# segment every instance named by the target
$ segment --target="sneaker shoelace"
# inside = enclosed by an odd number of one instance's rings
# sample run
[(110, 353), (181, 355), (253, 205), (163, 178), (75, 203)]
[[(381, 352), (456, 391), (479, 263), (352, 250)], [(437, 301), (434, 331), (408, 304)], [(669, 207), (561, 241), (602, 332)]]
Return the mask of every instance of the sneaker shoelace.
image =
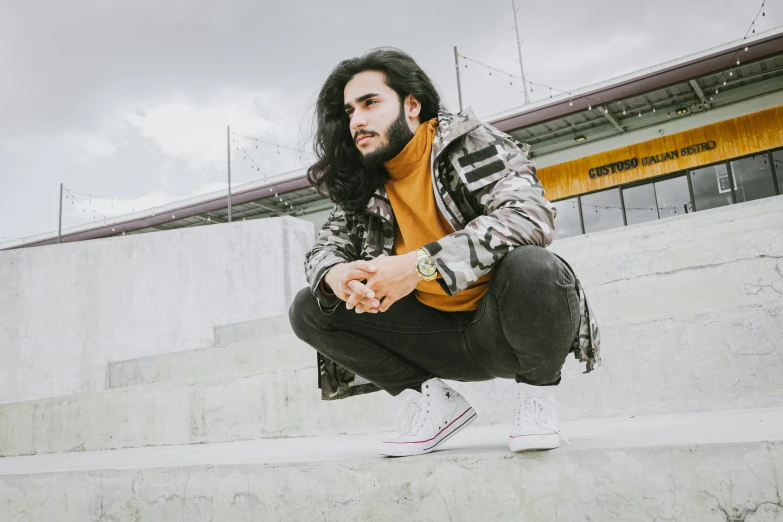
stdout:
[(416, 434), (419, 428), (423, 425), (426, 415), (429, 411), (429, 404), (430, 400), (427, 395), (423, 394), (421, 396), (410, 401), (406, 405), (400, 412), (395, 420), (395, 426), (400, 436), (412, 434)]
[(571, 444), (565, 435), (558, 429), (557, 429), (542, 421), (540, 413), (549, 407), (539, 399), (528, 395), (520, 393), (519, 407), (517, 411), (516, 424), (518, 428), (522, 422), (523, 417), (528, 422), (537, 426), (552, 430), (565, 440), (570, 446)]

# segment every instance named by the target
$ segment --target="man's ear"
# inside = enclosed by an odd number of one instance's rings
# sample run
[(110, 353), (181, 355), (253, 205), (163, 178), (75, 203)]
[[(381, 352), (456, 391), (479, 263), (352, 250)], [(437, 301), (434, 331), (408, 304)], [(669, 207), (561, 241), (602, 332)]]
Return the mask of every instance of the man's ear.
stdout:
[(409, 118), (416, 118), (418, 121), (421, 111), (422, 107), (420, 102), (413, 94), (409, 94), (405, 99), (404, 104), (406, 113)]

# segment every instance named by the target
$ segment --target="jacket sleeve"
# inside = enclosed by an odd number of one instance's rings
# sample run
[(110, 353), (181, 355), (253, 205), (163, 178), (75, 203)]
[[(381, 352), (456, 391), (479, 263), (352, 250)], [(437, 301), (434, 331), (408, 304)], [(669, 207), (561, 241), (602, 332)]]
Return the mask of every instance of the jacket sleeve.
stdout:
[(321, 286), (322, 281), (329, 269), (335, 265), (356, 260), (357, 256), (354, 246), (350, 240), (348, 233), (346, 217), (344, 211), (335, 205), (327, 220), (322, 227), (314, 244), (305, 257), (305, 273), (311, 292), (318, 300), (319, 306), (323, 312), (332, 313), (341, 300), (335, 295), (325, 293)]
[(463, 230), (457, 231), (425, 246), (443, 278), (438, 280), (445, 291), (452, 296), (467, 288), (490, 270), (512, 249), (525, 245), (548, 246), (553, 239), (556, 208), (544, 198), (544, 190), (536, 175), (535, 164), (527, 158), (514, 139), (486, 124), (482, 124), (462, 138), (462, 143), (453, 147), (448, 159), (458, 175), (457, 186), (462, 185), (469, 198), (484, 213), (467, 224)]

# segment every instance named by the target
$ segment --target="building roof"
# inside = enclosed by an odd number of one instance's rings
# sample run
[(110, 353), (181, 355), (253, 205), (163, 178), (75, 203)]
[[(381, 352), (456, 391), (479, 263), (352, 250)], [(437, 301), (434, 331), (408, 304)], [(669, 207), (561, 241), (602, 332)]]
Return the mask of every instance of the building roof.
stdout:
[[(81, 241), (130, 234), (135, 234), (228, 222), (228, 190), (224, 189), (178, 201), (165, 205), (78, 226), (63, 230), (61, 242)], [(231, 197), (232, 203), (232, 221), (289, 215), (295, 216), (331, 208), (331, 202), (320, 195), (308, 184), (304, 170), (295, 170), (267, 179), (259, 180), (233, 188)], [(0, 250), (56, 244), (58, 234), (53, 232), (0, 244)]]
[[(659, 124), (669, 119), (739, 102), (771, 92), (783, 90), (783, 31), (777, 28), (744, 41), (738, 40), (636, 72), (575, 90), (570, 93), (508, 110), (485, 119), (495, 126), (531, 146), (530, 156), (540, 157), (588, 142)], [(168, 205), (67, 229), (62, 232), (62, 243), (227, 222), (228, 190), (222, 190), (172, 203)], [(305, 215), (331, 208), (331, 202), (310, 186), (303, 169), (232, 188), (232, 220), (255, 219), (284, 215)], [(57, 231), (0, 244), (0, 250), (57, 244)], [(729, 61), (738, 50), (741, 66)]]
[[(501, 130), (530, 145), (532, 156), (539, 158), (547, 154), (578, 146), (585, 141), (600, 139), (659, 124), (668, 120), (748, 100), (771, 92), (783, 90), (783, 33), (778, 29), (755, 35), (745, 41), (739, 40), (626, 75), (557, 96), (490, 116), (487, 120)], [(739, 66), (732, 59), (739, 50)], [(585, 138), (577, 143), (576, 137)]]

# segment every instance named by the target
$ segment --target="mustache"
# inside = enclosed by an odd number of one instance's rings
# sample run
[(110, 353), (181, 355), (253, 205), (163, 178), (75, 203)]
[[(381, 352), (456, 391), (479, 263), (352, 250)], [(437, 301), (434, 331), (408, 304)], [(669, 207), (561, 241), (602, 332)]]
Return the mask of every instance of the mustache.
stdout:
[(359, 138), (360, 136), (365, 135), (375, 136), (377, 134), (371, 131), (362, 130), (355, 132), (354, 139), (355, 143)]

